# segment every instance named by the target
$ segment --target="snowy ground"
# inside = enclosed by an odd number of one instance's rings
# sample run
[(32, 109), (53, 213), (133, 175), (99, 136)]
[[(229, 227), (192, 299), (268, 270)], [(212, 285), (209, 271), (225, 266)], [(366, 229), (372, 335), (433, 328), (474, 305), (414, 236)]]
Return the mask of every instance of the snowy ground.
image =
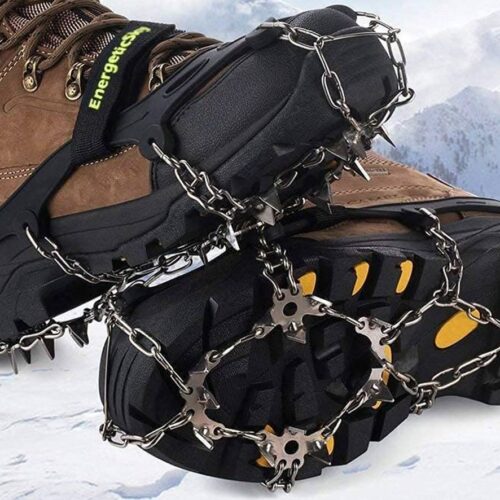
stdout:
[[(182, 499), (190, 497), (200, 499), (271, 498), (260, 486), (233, 483), (203, 477), (173, 468), (136, 449), (119, 450), (103, 443), (97, 431), (102, 415), (97, 390), (98, 365), (104, 334), (98, 327), (93, 330), (91, 347), (80, 351), (69, 339), (59, 342), (56, 362), (50, 362), (38, 351), (32, 367), (23, 367), (20, 376), (11, 375), (9, 366), (3, 361), (0, 365), (0, 497), (4, 500), (24, 498), (33, 499)], [(382, 443), (372, 445), (368, 453), (346, 467), (326, 470), (321, 478), (299, 485), (289, 498), (336, 498), (344, 500), (364, 500), (375, 495), (386, 500), (412, 499), (441, 500), (482, 499), (500, 489), (500, 409), (458, 399), (446, 399), (423, 418), (413, 417)]]

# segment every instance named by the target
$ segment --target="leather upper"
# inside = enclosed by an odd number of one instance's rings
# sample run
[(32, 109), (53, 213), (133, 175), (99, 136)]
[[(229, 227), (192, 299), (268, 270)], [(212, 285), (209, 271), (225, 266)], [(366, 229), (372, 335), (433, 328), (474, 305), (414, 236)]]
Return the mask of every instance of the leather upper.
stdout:
[(449, 185), (433, 177), (423, 174), (415, 169), (380, 156), (374, 152), (370, 152), (367, 159), (363, 163), (366, 170), (372, 179), (368, 182), (359, 176), (344, 174), (341, 180), (332, 185), (332, 203), (353, 208), (388, 204), (421, 202), (449, 198), (473, 196), (467, 192)]
[[(65, 83), (69, 67), (64, 59), (55, 67), (45, 73), (37, 92), (29, 93), (24, 89), (22, 83), (24, 67), (23, 46), (14, 50), (0, 52), (0, 146), (2, 153), (0, 160), (0, 205), (4, 203), (29, 177), (38, 166), (54, 152), (71, 139), (80, 101), (69, 101), (65, 95)], [(127, 149), (119, 154), (92, 164), (81, 166), (55, 196), (49, 208), (52, 216), (56, 217), (117, 204), (148, 195), (151, 191), (150, 164), (133, 149)]]

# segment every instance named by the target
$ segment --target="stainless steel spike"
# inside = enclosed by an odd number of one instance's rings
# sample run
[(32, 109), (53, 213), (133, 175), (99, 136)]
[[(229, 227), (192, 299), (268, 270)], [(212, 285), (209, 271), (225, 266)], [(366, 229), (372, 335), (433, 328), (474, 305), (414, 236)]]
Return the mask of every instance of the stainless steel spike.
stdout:
[(282, 212), (282, 207), (278, 192), (274, 187), (267, 193), (261, 197), (259, 197), (257, 205), (260, 205), (259, 209), (255, 209), (255, 217), (262, 222), (267, 225), (274, 226), (276, 223), (276, 214)]
[(396, 148), (396, 146), (394, 142), (393, 142), (385, 128), (382, 126), (377, 129), (377, 132), (381, 137), (382, 138), (393, 147)]
[(344, 133), (344, 138), (350, 150), (356, 157), (364, 159), (367, 157), (367, 153), (365, 144), (363, 141), (363, 137), (361, 132), (353, 130), (351, 130)]
[(365, 406), (372, 406), (378, 402), (394, 402), (394, 398), (384, 379), (384, 375), (385, 371), (383, 367), (384, 362), (388, 361), (386, 355), (386, 347), (383, 342), (385, 338), (381, 325), (377, 323), (370, 318), (360, 318), (360, 322), (362, 326), (356, 329), (357, 333), (367, 338), (371, 344), (371, 351), (373, 355), (374, 361), (378, 366), (372, 369), (368, 381), (360, 391), (361, 395), (363, 393), (368, 397)]
[(54, 360), (55, 358), (55, 340), (51, 339), (43, 338), (40, 339), (42, 346), (50, 359), (50, 360)]
[(17, 375), (19, 372), (17, 360), (16, 355), (16, 351), (14, 350), (9, 350), (8, 352), (12, 369), (15, 375)]
[(226, 239), (227, 241), (235, 251), (240, 251), (240, 246), (233, 227), (231, 223), (228, 223), (227, 226)]
[(209, 450), (212, 451), (214, 448), (214, 441), (208, 437), (204, 431), (200, 429), (196, 428), (192, 428), (195, 436), (201, 443), (204, 446)]
[(89, 344), (88, 329), (88, 324), (81, 318), (70, 322), (66, 325), (67, 331), (71, 337), (75, 342), (78, 346), (82, 348)]
[(22, 349), (20, 349), (20, 352), (22, 356), (27, 364), (31, 364), (31, 351), (26, 351)]
[(366, 181), (370, 181), (371, 177), (365, 169), (361, 162), (357, 159), (356, 159), (351, 166), (352, 170), (358, 175), (365, 179)]

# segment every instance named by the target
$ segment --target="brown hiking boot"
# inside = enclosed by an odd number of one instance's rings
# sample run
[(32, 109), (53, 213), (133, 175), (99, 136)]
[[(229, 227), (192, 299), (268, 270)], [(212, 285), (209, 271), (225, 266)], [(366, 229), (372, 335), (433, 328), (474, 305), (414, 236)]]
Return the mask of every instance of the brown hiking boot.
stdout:
[[(454, 395), (500, 405), (499, 359), (500, 297), (500, 202), (478, 198), (410, 168), (371, 154), (364, 166), (372, 181), (346, 175), (332, 186), (333, 198), (330, 210), (312, 207), (283, 220), (281, 230), (267, 231), (259, 247), (213, 262), (190, 279), (179, 280), (146, 297), (128, 295), (121, 323), (111, 330), (111, 340), (101, 368), (101, 396), (113, 395), (107, 399), (108, 420), (103, 428), (104, 436), (117, 444), (139, 444), (158, 458), (191, 471), (233, 480), (264, 482), (270, 488), (290, 489), (296, 480), (319, 475), (325, 466), (347, 464), (365, 452), (371, 441), (381, 441), (412, 413), (420, 413), (432, 406), (438, 396)], [(160, 346), (153, 358), (141, 354), (125, 334), (128, 326), (136, 330), (144, 344)], [(164, 374), (167, 359), (170, 378)]]
[[(357, 13), (340, 6), (303, 13), (282, 21), (270, 20), (242, 39), (222, 45), (201, 35), (180, 33), (171, 25), (129, 22), (92, 0), (8, 0), (0, 6), (2, 37), (0, 45), (0, 138), (3, 151), (0, 171), (0, 353), (20, 350), (26, 355), (41, 340), (53, 355), (53, 339), (62, 335), (65, 327), (47, 320), (89, 300), (112, 285), (146, 278), (151, 268), (168, 271), (179, 256), (177, 249), (189, 243), (203, 261), (210, 248), (237, 244), (237, 236), (253, 224), (274, 223), (292, 198), (318, 189), (326, 174), (337, 175), (344, 167), (362, 172), (358, 160), (395, 108), (411, 98), (402, 64), (394, 58), (399, 42), (395, 32), (373, 18), (368, 28), (359, 26)], [(77, 340), (86, 341), (85, 334), (76, 332), (73, 327)]]

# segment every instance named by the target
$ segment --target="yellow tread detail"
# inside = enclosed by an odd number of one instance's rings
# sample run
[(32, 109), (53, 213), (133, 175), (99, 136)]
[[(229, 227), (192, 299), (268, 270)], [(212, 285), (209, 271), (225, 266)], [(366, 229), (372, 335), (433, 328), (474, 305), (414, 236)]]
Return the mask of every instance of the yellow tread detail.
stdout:
[(406, 260), (400, 264), (401, 271), (401, 275), (398, 283), (396, 289), (396, 294), (401, 294), (405, 292), (409, 285), (413, 273), (414, 267), (414, 263), (410, 260)]
[(302, 290), (304, 296), (310, 296), (314, 294), (316, 288), (317, 280), (317, 276), (315, 272), (309, 272), (300, 278), (299, 280)]
[(358, 294), (363, 288), (367, 281), (370, 269), (370, 264), (365, 261), (358, 264), (354, 267), (354, 271), (356, 275), (356, 281), (353, 290), (352, 295), (354, 296)]
[[(442, 325), (435, 338), (435, 344), (438, 349), (447, 349), (457, 344), (463, 340), (476, 330), (479, 326), (479, 323), (470, 318), (466, 312), (460, 311), (454, 315)], [(480, 315), (479, 311), (475, 310), (472, 315), (479, 319)]]

